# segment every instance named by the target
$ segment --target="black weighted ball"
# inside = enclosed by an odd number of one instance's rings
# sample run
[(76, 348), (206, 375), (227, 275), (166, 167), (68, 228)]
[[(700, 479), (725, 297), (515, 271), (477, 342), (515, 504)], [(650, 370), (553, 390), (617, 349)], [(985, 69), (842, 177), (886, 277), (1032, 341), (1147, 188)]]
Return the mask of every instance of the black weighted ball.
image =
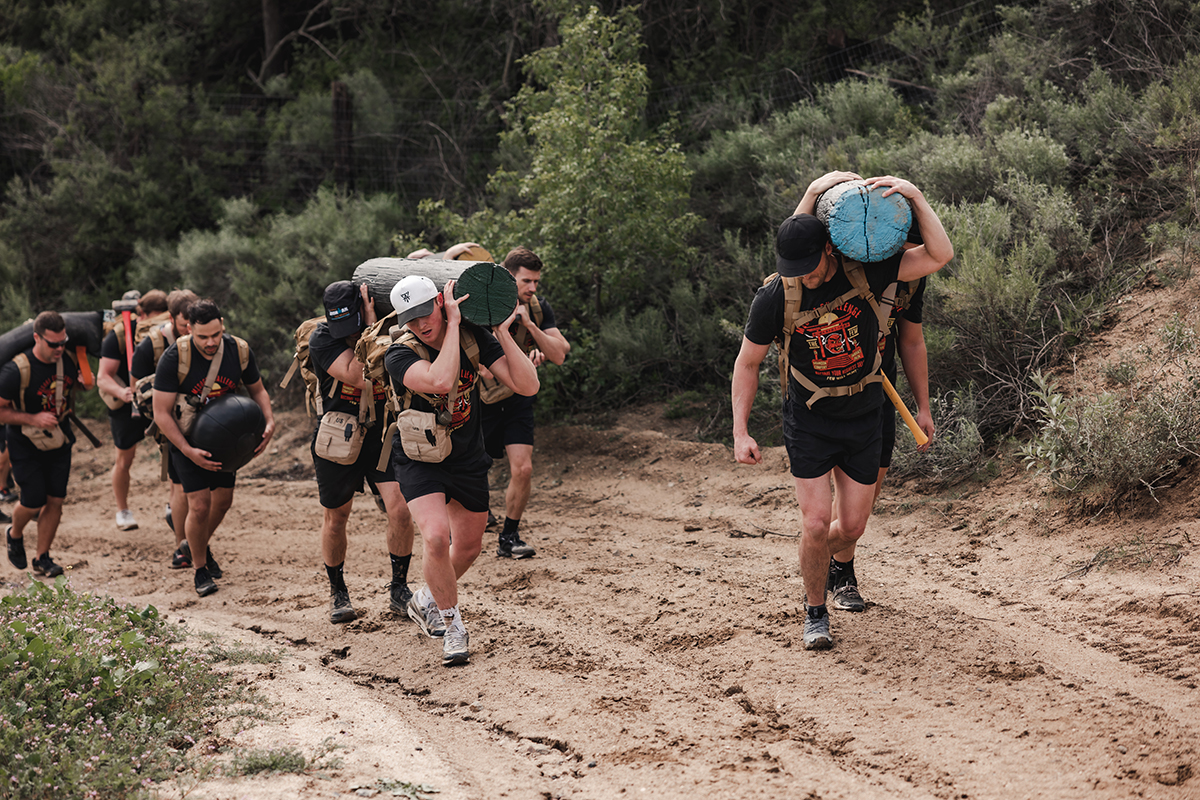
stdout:
[(196, 417), (190, 438), (192, 444), (196, 447), (209, 452), (212, 460), (221, 463), (221, 472), (235, 472), (254, 458), (254, 451), (262, 441), (266, 423), (264, 415), (258, 405), (247, 397), (231, 393), (212, 400), (202, 407)]

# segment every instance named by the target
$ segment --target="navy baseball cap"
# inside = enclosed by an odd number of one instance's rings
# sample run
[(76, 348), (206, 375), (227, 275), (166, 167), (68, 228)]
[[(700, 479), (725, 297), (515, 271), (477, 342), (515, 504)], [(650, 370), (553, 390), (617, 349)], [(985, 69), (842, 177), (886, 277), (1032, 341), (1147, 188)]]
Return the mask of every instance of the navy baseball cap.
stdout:
[(327, 322), (331, 335), (336, 338), (345, 338), (360, 333), (365, 326), (362, 311), (362, 300), (359, 288), (349, 281), (339, 281), (331, 284), (326, 288), (323, 299)]
[(801, 213), (789, 217), (779, 227), (776, 240), (777, 270), (780, 275), (788, 277), (800, 277), (808, 274), (817, 268), (829, 237), (826, 227), (818, 218), (810, 214)]

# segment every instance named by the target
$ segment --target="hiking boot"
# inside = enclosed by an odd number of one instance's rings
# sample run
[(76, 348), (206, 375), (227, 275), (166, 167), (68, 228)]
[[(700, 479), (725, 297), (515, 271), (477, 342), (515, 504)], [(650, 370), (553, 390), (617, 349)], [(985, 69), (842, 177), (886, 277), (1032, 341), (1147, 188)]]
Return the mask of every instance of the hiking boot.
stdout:
[(17, 501), (19, 497), (19, 493), (13, 488), (9, 487), (0, 492), (0, 502), (9, 503)]
[(211, 548), (208, 548), (206, 554), (206, 567), (212, 578), (219, 579), (223, 577), (222, 570), (215, 560), (212, 553)]
[(431, 638), (443, 637), (446, 632), (446, 628), (436, 604), (432, 603), (426, 606), (421, 606), (415, 594), (407, 601), (406, 608), (407, 614), (420, 628), (425, 635)]
[(192, 567), (190, 548), (188, 543), (185, 539), (174, 551), (170, 565), (170, 569), (184, 569)]
[(48, 551), (46, 554), (34, 559), (32, 566), (35, 574), (42, 575), (46, 577), (53, 578), (63, 574), (63, 568), (51, 560)]
[(848, 583), (833, 590), (831, 604), (834, 609), (851, 612), (863, 612), (865, 608), (865, 602), (854, 584)]
[(208, 569), (204, 566), (195, 571), (195, 589), (197, 594), (201, 597), (205, 597), (218, 591), (218, 587), (213, 580)]
[(808, 615), (806, 609), (803, 634), (804, 648), (808, 650), (825, 650), (833, 647), (833, 641), (830, 631), (829, 615), (825, 614), (817, 620)]
[(413, 597), (413, 593), (409, 587), (403, 583), (389, 583), (388, 587), (390, 591), (390, 595), (389, 602), (391, 610), (397, 613), (405, 613), (408, 602)]
[(166, 506), (164, 519), (169, 529), (173, 532), (175, 531), (173, 520), (172, 510), (169, 502)]
[(13, 518), (2, 510), (0, 510), (0, 524), (11, 523)]
[(504, 558), (522, 559), (534, 556), (536, 552), (534, 548), (523, 542), (518, 534), (514, 533), (506, 536), (503, 532), (501, 532), (496, 556)]
[(500, 520), (492, 514), (492, 513), (489, 509), (485, 530), (489, 530), (495, 528), (500, 522)]
[(465, 629), (457, 624), (446, 629), (443, 639), (443, 665), (448, 666), (466, 664), (469, 659), (469, 637)]
[(330, 615), (331, 623), (336, 624), (353, 621), (358, 617), (351, 604), (347, 588), (333, 589), (331, 592), (331, 613)]
[(10, 563), (19, 570), (23, 570), (27, 568), (27, 561), (24, 542), (23, 538), (14, 540), (11, 536), (11, 525), (6, 528), (7, 553)]
[(386, 506), (381, 495), (377, 494), (373, 494), (373, 498), (376, 506), (382, 513), (386, 514), (387, 512)]
[(124, 509), (118, 511), (115, 518), (118, 529), (123, 531), (136, 530), (138, 525), (130, 509)]

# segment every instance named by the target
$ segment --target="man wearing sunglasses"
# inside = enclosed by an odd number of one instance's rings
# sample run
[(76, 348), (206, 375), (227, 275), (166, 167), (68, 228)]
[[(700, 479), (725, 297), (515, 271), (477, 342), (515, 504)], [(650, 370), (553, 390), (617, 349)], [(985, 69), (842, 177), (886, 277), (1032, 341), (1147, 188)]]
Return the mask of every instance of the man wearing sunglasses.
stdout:
[(35, 573), (49, 577), (60, 575), (64, 570), (51, 560), (49, 552), (59, 525), (69, 477), (74, 436), (64, 417), (71, 409), (71, 394), (78, 381), (78, 367), (72, 357), (64, 357), (68, 340), (64, 318), (54, 310), (38, 314), (33, 327), (34, 345), (0, 368), (0, 423), (4, 424), (14, 477), (20, 487), (20, 498), (13, 512), (13, 524), (5, 530), (9, 562), (22, 571), (27, 565), (24, 538), (25, 526), (36, 517), (37, 540), (33, 568)]

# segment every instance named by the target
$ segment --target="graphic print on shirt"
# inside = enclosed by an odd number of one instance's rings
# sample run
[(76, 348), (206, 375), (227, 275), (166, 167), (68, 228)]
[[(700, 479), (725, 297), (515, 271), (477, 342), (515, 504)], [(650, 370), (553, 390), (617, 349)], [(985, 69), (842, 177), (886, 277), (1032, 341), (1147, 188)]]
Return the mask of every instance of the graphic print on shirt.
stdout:
[[(358, 387), (349, 386), (343, 382), (339, 382), (340, 386), (339, 393), (339, 399), (358, 405), (360, 401), (362, 390)], [(387, 398), (386, 389), (386, 384), (380, 381), (376, 381), (373, 385), (373, 396), (375, 403), (381, 403), (386, 402)]]
[[(471, 405), (470, 400), (473, 388), (477, 379), (477, 373), (461, 367), (459, 377), (458, 392), (448, 430), (452, 433), (465, 425), (471, 419)], [(448, 394), (432, 395), (437, 401), (435, 408), (440, 409), (445, 407), (448, 398)]]
[[(38, 388), (36, 392), (40, 403), (40, 410), (31, 412), (48, 411), (57, 414), (55, 402), (55, 396), (56, 377), (51, 374)], [(73, 382), (70, 376), (64, 375), (64, 386), (58, 393), (59, 398), (64, 399)]]
[(860, 339), (859, 318), (863, 311), (860, 307), (848, 302), (835, 310), (827, 312), (811, 323), (797, 327), (794, 335), (803, 337), (811, 356), (811, 374), (830, 382), (838, 381), (859, 371), (865, 366), (865, 358)]
[[(236, 389), (238, 383), (223, 375), (219, 374), (216, 378), (210, 391), (205, 401), (205, 404), (217, 398), (226, 394), (233, 393)], [(187, 394), (196, 395), (200, 395), (203, 389), (205, 382), (205, 375), (188, 390)]]

